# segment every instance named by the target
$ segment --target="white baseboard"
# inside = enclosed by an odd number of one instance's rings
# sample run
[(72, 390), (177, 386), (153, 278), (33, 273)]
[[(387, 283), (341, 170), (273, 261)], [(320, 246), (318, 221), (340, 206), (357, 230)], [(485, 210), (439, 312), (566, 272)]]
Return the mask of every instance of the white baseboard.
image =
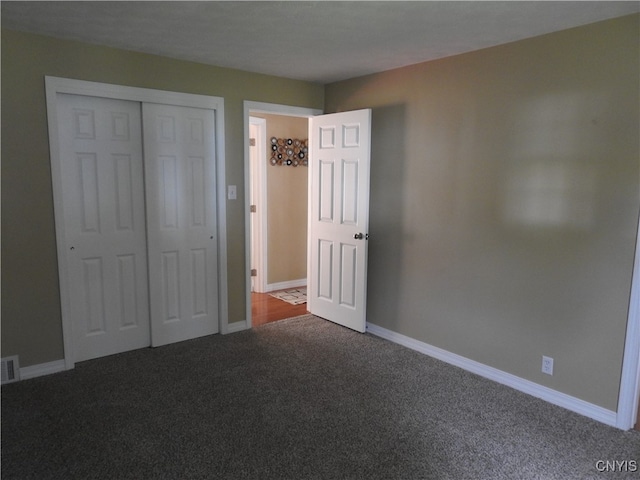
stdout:
[(398, 333), (367, 322), (367, 331), (372, 334), (388, 340), (481, 376), (528, 394), (610, 426), (617, 427), (617, 416), (615, 412), (577, 398), (521, 378), (503, 371), (499, 370)]
[(234, 323), (229, 323), (227, 329), (227, 334), (234, 333), (247, 329), (247, 322), (248, 321), (244, 320), (243, 321), (233, 322)]
[(301, 287), (307, 285), (307, 278), (295, 280), (290, 281), (275, 283), (266, 285), (266, 293), (279, 290), (291, 288)]
[(64, 359), (30, 366), (20, 368), (20, 376), (21, 380), (24, 380), (37, 377), (61, 372), (66, 370), (65, 363)]
[[(367, 332), (424, 354), (478, 375), (528, 394), (610, 426), (620, 428), (617, 423), (617, 413), (596, 405), (516, 376), (447, 351), (412, 338), (367, 322)], [(20, 378), (23, 380), (65, 371), (66, 369), (64, 359), (20, 368)], [(247, 329), (247, 321), (241, 321), (228, 324), (228, 333), (233, 333)]]

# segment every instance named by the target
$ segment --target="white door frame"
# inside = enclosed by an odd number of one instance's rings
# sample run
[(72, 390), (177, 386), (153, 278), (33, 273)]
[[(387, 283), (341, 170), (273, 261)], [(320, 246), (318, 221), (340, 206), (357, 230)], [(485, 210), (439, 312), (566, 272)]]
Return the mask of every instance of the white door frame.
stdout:
[(640, 219), (639, 217), (636, 239), (636, 247), (632, 278), (625, 345), (624, 352), (618, 404), (616, 419), (616, 427), (625, 430), (632, 429), (637, 420), (638, 404), (640, 393)]
[(250, 117), (250, 124), (256, 126), (259, 133), (256, 139), (256, 159), (250, 166), (250, 197), (254, 194), (254, 202), (257, 206), (257, 211), (249, 213), (249, 218), (252, 228), (250, 232), (251, 236), (251, 261), (249, 268), (255, 267), (257, 272), (253, 279), (253, 290), (263, 293), (267, 291), (267, 271), (268, 265), (266, 260), (267, 248), (267, 200), (266, 177), (266, 119)]
[[(296, 117), (309, 118), (323, 113), (322, 109), (317, 109), (259, 102), (248, 101), (244, 101), (244, 168), (245, 176), (244, 180), (245, 204), (245, 261), (246, 267), (245, 271), (246, 307), (246, 318), (245, 322), (237, 322), (238, 326), (235, 330), (248, 329), (252, 327), (251, 300), (251, 274), (250, 270), (251, 260), (251, 234), (250, 205), (250, 190), (251, 186), (250, 169), (249, 136), (249, 129), (251, 113), (262, 113)], [(266, 246), (263, 245), (263, 256), (262, 260), (266, 265), (267, 259)], [(263, 232), (264, 241), (266, 242), (266, 226)]]
[(224, 134), (224, 98), (174, 92), (109, 84), (46, 76), (45, 81), (51, 165), (60, 290), (65, 369), (74, 369), (72, 328), (70, 314), (70, 291), (68, 283), (68, 266), (66, 260), (66, 253), (64, 223), (64, 212), (61, 192), (62, 186), (62, 175), (60, 167), (58, 130), (57, 125), (57, 94), (61, 93), (106, 98), (210, 109), (215, 111), (216, 157), (218, 222), (218, 288), (220, 333), (228, 333), (227, 257), (225, 161)]

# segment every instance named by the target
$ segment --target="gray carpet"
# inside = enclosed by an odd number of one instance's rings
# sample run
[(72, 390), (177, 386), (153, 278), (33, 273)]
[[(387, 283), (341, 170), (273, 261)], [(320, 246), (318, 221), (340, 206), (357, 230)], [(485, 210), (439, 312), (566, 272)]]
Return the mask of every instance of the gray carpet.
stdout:
[(225, 336), (218, 335), (153, 349), (145, 349), (77, 364), (75, 370), (2, 386), (2, 479), (449, 479), (453, 480), (639, 478), (639, 472), (598, 473), (597, 460), (640, 461), (640, 433), (616, 430), (371, 335), (356, 333), (311, 316), (304, 316)]

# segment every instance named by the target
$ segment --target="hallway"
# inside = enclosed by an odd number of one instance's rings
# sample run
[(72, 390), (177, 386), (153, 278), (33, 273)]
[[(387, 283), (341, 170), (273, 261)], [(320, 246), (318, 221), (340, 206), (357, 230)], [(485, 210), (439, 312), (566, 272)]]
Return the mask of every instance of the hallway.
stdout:
[(307, 304), (296, 305), (292, 305), (282, 300), (277, 299), (266, 293), (258, 293), (252, 292), (252, 326), (255, 327), (271, 322), (306, 314), (307, 312)]

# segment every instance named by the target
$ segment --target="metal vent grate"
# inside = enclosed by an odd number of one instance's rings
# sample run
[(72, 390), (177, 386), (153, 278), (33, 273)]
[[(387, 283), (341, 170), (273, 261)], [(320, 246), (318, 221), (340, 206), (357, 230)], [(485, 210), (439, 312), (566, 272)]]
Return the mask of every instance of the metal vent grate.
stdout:
[(18, 356), (12, 356), (1, 359), (1, 384), (11, 383), (19, 380), (19, 365)]

